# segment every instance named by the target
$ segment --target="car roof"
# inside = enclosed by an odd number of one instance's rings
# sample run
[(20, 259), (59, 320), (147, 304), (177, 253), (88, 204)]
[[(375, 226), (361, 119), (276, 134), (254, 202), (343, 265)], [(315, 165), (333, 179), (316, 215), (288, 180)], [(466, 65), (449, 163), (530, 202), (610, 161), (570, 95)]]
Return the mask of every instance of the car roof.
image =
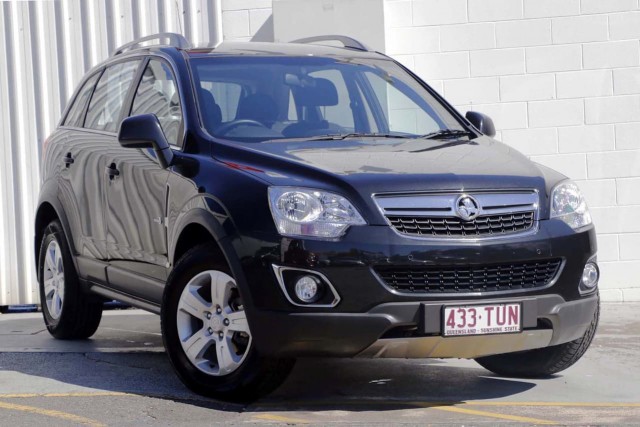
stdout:
[(207, 46), (190, 48), (183, 50), (190, 56), (214, 56), (218, 55), (233, 56), (315, 56), (374, 58), (379, 58), (383, 56), (380, 53), (371, 51), (365, 51), (360, 49), (308, 43), (283, 43), (261, 42), (224, 42), (215, 47)]

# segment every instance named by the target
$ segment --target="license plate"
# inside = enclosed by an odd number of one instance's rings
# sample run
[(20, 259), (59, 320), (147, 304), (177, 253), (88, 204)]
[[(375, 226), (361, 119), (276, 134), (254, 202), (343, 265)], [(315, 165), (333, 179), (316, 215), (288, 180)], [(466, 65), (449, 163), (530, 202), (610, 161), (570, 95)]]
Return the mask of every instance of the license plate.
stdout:
[(443, 336), (449, 336), (479, 335), (490, 334), (515, 333), (521, 332), (521, 328), (522, 308), (520, 303), (510, 303), (508, 304), (474, 305), (472, 306), (448, 306), (444, 307), (443, 325)]

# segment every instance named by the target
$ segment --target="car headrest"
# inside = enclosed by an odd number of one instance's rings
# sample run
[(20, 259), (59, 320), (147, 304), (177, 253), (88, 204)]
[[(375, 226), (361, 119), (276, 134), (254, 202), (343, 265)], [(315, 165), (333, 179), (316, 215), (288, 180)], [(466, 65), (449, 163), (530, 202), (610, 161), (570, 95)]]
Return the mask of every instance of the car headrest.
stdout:
[(202, 112), (204, 124), (206, 129), (211, 133), (221, 124), (222, 120), (222, 115), (220, 107), (218, 106), (212, 93), (205, 88), (201, 88), (200, 92), (202, 103)]
[(333, 106), (338, 104), (338, 95), (336, 87), (330, 80), (322, 78), (314, 78), (312, 84), (307, 86), (297, 87), (294, 90), (296, 103), (300, 105), (312, 107), (317, 106)]
[(265, 94), (256, 93), (248, 96), (240, 100), (236, 119), (249, 119), (258, 121), (270, 127), (277, 120), (278, 114), (278, 110), (277, 105), (271, 97)]

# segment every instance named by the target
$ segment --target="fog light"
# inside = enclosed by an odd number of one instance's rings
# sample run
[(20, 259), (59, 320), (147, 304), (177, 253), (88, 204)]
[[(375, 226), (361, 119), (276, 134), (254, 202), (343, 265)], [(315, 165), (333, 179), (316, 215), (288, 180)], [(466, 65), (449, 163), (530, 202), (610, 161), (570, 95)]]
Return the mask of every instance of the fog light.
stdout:
[(319, 287), (320, 283), (318, 279), (314, 277), (309, 275), (305, 275), (296, 280), (295, 287), (295, 291), (297, 298), (306, 303), (314, 302), (318, 298), (319, 294)]
[(593, 289), (597, 284), (599, 277), (599, 272), (597, 266), (593, 263), (590, 262), (585, 265), (582, 275), (581, 282), (582, 286), (587, 290)]

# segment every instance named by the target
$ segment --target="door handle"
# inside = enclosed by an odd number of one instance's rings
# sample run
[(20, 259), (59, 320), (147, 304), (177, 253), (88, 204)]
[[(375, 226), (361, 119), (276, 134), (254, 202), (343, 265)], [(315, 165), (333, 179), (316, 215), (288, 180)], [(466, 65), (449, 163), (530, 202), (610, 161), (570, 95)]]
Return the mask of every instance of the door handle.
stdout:
[(67, 168), (72, 164), (74, 163), (74, 159), (71, 154), (72, 153), (67, 153), (65, 157), (63, 158), (63, 162), (64, 162)]
[(118, 169), (117, 170), (116, 165), (115, 163), (111, 163), (106, 169), (107, 169), (107, 174), (109, 175), (109, 179), (112, 180), (116, 177), (120, 175), (120, 173)]

